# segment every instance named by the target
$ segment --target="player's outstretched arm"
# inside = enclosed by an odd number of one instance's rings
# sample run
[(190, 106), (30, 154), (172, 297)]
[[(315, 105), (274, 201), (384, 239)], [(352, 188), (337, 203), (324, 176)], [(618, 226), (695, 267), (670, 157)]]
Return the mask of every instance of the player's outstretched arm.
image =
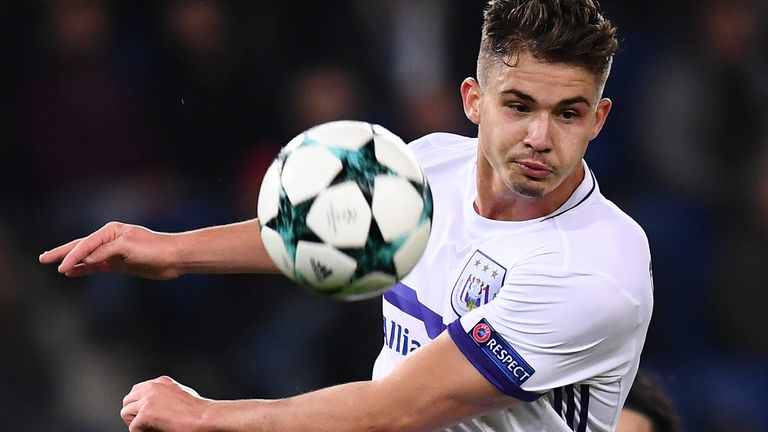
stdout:
[(515, 404), (517, 400), (503, 394), (487, 381), (466, 359), (445, 332), (435, 340), (413, 352), (386, 378), (375, 381), (357, 382), (336, 386), (290, 398), (272, 401), (262, 400), (218, 401), (201, 398), (168, 377), (163, 377), (136, 385), (125, 398), (121, 415), (131, 431), (160, 430), (165, 432), (186, 431), (247, 431), (251, 432), (314, 431), (320, 432), (367, 431), (431, 431), (457, 423), (464, 419), (478, 416)]
[(163, 233), (153, 231), (141, 226), (111, 222), (89, 235), (40, 254), (39, 261), (44, 264), (59, 263), (58, 272), (71, 277), (83, 276), (101, 272), (119, 272), (146, 278), (166, 280), (188, 273), (274, 273), (278, 272), (263, 246), (258, 220), (254, 220), (178, 233)]

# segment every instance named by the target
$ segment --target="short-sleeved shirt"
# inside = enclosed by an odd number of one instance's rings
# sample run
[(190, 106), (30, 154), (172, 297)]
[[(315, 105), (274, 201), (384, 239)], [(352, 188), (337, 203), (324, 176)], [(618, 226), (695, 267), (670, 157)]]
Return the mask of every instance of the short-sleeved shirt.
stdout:
[(601, 194), (594, 175), (585, 164), (585, 177), (570, 198), (552, 214), (526, 221), (496, 221), (479, 216), (472, 205), (476, 197), (476, 163), (477, 139), (441, 133), (426, 136), (410, 144), (424, 170), (432, 189), (434, 204), (432, 231), (426, 251), (413, 271), (383, 296), (384, 345), (374, 367), (374, 380), (387, 375), (404, 357), (447, 330), (457, 347), (484, 377), (500, 391), (522, 401), (509, 408), (455, 425), (448, 431), (613, 431), (637, 369), (652, 311), (652, 280), (648, 240), (639, 225)]

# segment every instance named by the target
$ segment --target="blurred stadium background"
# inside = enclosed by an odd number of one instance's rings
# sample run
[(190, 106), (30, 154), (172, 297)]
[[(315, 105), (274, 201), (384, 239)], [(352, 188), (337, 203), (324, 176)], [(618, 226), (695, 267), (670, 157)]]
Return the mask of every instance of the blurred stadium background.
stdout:
[[(306, 127), (331, 119), (350, 118), (379, 122), (408, 140), (434, 130), (473, 134), (461, 111), (458, 84), (473, 73), (483, 2), (434, 0), (244, 2), (204, 0), (123, 1), (87, 0), (0, 1), (0, 50), (6, 57), (0, 77), (0, 429), (18, 431), (102, 432), (126, 430), (118, 415), (122, 397), (136, 382), (166, 373), (214, 398), (280, 397), (354, 379), (366, 379), (380, 344), (379, 300), (341, 305), (305, 293), (275, 276), (189, 276), (165, 284), (117, 276), (69, 280), (37, 264), (37, 254), (114, 219), (174, 231), (253, 218), (260, 178), (278, 147)], [(648, 232), (654, 257), (656, 307), (642, 365), (676, 401), (689, 431), (768, 431), (768, 150), (768, 10), (765, 0), (650, 1), (603, 2), (608, 16), (619, 26), (624, 44), (605, 93), (616, 103), (605, 130), (586, 155), (606, 195), (626, 209)]]

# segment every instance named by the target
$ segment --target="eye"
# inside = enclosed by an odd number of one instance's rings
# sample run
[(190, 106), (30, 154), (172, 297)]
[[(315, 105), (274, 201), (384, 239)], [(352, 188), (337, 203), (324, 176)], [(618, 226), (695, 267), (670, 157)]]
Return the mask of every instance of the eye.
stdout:
[(580, 113), (574, 110), (566, 110), (561, 112), (560, 116), (565, 120), (574, 120), (580, 117)]
[(530, 108), (526, 105), (521, 103), (514, 102), (508, 104), (508, 107), (515, 111), (519, 113), (528, 113), (530, 112)]

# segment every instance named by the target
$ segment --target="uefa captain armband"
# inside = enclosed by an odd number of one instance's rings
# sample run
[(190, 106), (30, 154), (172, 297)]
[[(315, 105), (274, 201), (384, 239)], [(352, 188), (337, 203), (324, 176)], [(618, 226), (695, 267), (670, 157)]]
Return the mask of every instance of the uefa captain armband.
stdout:
[(491, 327), (489, 323), (483, 318), (467, 332), (471, 339), (488, 359), (510, 380), (520, 386), (536, 372), (509, 343)]

